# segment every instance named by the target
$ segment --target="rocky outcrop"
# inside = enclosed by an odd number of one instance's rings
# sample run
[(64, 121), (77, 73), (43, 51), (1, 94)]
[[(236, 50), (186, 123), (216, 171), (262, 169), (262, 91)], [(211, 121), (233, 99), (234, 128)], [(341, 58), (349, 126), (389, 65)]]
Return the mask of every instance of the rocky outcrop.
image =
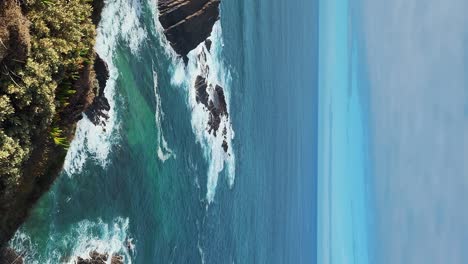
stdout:
[[(76, 262), (78, 264), (106, 264), (108, 260), (108, 254), (106, 253), (103, 254), (96, 251), (91, 251), (89, 254), (89, 258), (85, 259), (81, 258), (82, 257), (77, 257)], [(113, 254), (111, 258), (111, 264), (122, 264), (124, 263), (124, 259), (121, 255)]]
[(104, 93), (104, 89), (106, 85), (106, 83), (109, 78), (109, 69), (107, 63), (98, 55), (100, 54), (96, 54), (96, 58), (94, 64), (94, 70), (96, 74), (96, 78), (98, 81), (99, 87), (99, 91), (96, 93), (101, 97)]
[(94, 125), (105, 126), (105, 121), (109, 118), (108, 113), (110, 106), (107, 99), (104, 95), (104, 91), (107, 81), (109, 77), (109, 70), (106, 62), (96, 54), (96, 57), (94, 65), (94, 69), (98, 83), (98, 90), (95, 92), (96, 96), (93, 101), (91, 105), (86, 109), (85, 113), (90, 120)]
[(101, 16), (102, 10), (104, 7), (104, 0), (93, 0), (92, 4), (93, 8), (92, 16), (91, 17), (93, 24), (98, 25), (101, 19)]
[(208, 105), (209, 94), (208, 94), (207, 90), (208, 86), (207, 82), (205, 78), (199, 75), (196, 78), (196, 80), (194, 86), (196, 90), (196, 99), (197, 103), (201, 103), (207, 107)]
[(110, 106), (106, 97), (102, 96), (97, 96), (94, 100), (92, 104), (86, 109), (85, 113), (86, 115), (94, 125), (99, 126), (105, 126), (106, 122), (109, 117), (108, 112), (110, 110)]
[(179, 54), (187, 62), (187, 54), (210, 36), (214, 23), (219, 19), (219, 8), (220, 0), (159, 0), (158, 3), (159, 15), (159, 19), (164, 29), (164, 32), (171, 45), (177, 54)]
[(225, 99), (224, 92), (222, 86), (216, 85), (211, 99), (208, 104), (207, 107), (210, 113), (208, 124), (209, 125), (208, 132), (213, 133), (215, 137), (220, 126), (222, 117), (228, 117), (227, 107)]
[[(195, 98), (197, 103), (203, 105), (208, 112), (209, 116), (207, 126), (207, 131), (215, 137), (219, 136), (219, 131), (222, 124), (222, 119), (229, 119), (228, 109), (223, 87), (217, 84), (212, 84), (208, 82), (207, 77), (210, 71), (209, 65), (207, 63), (207, 54), (205, 49), (208, 49), (207, 45), (212, 45), (205, 42), (205, 46), (197, 56), (201, 71), (200, 75), (196, 77), (194, 85), (195, 93)], [(223, 139), (222, 146), (223, 150), (227, 153), (229, 147), (227, 141), (227, 129), (225, 123), (222, 132)]]

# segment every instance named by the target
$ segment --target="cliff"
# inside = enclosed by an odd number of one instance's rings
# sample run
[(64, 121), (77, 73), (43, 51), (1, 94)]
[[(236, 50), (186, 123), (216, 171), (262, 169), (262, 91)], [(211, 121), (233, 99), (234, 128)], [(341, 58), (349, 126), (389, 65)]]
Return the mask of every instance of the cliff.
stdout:
[(187, 54), (210, 36), (214, 23), (219, 19), (219, 8), (220, 0), (158, 0), (159, 19), (164, 29), (164, 34), (177, 54), (179, 54), (186, 62), (187, 58)]
[[(30, 210), (39, 199), (50, 187), (61, 171), (68, 147), (75, 133), (76, 123), (99, 95), (108, 77), (107, 68), (104, 63), (93, 50), (95, 34), (95, 26), (91, 20), (100, 19), (87, 0), (68, 1), (62, 0), (48, 4), (41, 0), (22, 2), (14, 0), (1, 0), (0, 5), (0, 184), (0, 262), (9, 260), (13, 253), (10, 249), (2, 249), (26, 219)], [(102, 0), (94, 0), (93, 4), (102, 9)], [(55, 23), (60, 23), (60, 27), (54, 27)]]

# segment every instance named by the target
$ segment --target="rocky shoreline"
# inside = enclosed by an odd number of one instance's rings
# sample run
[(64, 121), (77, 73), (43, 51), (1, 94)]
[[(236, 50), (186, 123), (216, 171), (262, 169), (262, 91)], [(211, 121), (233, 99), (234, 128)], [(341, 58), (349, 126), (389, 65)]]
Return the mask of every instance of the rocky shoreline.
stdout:
[[(1, 190), (5, 187), (0, 186), (0, 242), (0, 263), (9, 259), (15, 252), (9, 248), (3, 248), (21, 225), (26, 219), (30, 211), (42, 195), (47, 192), (54, 181), (61, 171), (66, 153), (66, 148), (58, 145), (50, 138), (49, 131), (43, 131), (35, 138), (34, 147), (28, 159), (23, 166), (20, 180), (16, 187), (7, 192)], [(77, 121), (82, 118), (82, 114), (94, 104), (101, 104), (105, 110), (107, 101), (102, 99), (103, 90), (109, 74), (105, 63), (94, 52), (94, 63), (85, 63), (80, 71), (77, 79), (72, 83), (74, 94), (69, 97), (66, 106), (56, 114), (59, 119), (56, 123), (61, 129), (63, 137), (67, 140), (71, 141), (74, 135)], [(0, 52), (0, 65), (9, 65), (11, 59), (15, 61), (24, 49), (15, 50), (8, 47), (27, 47), (29, 38), (9, 38), (0, 38), (7, 52)], [(29, 22), (24, 15), (16, 15), (24, 27), (22, 35), (29, 36)], [(21, 10), (19, 2), (12, 0), (7, 0), (1, 4), (6, 6), (10, 9)], [(0, 34), (4, 27), (9, 29), (11, 21), (4, 21), (0, 13)], [(93, 0), (92, 5), (102, 7), (103, 0)], [(93, 14), (93, 20), (98, 21), (100, 16)], [(98, 115), (102, 115), (102, 111), (94, 111)], [(64, 79), (68, 78), (73, 79), (69, 76), (63, 76)]]

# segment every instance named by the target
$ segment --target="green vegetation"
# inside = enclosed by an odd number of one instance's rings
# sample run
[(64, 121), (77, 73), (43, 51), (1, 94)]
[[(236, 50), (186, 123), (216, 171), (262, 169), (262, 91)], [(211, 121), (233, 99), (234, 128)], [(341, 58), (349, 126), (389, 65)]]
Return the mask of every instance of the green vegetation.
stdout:
[(35, 147), (49, 141), (63, 149), (67, 149), (71, 138), (69, 126), (63, 119), (62, 114), (69, 104), (72, 97), (76, 92), (76, 84), (81, 72), (95, 59), (93, 51), (95, 32), (95, 28), (91, 20), (92, 7), (90, 0), (23, 0), (21, 8), (15, 0), (3, 0), (0, 4), (0, 192), (18, 184), (22, 176), (22, 169)]

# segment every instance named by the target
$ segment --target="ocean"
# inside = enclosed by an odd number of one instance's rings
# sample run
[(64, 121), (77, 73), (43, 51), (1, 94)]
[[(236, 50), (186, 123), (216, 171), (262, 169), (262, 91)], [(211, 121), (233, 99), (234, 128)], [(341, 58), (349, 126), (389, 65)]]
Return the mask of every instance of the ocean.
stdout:
[(369, 89), (365, 44), (362, 40), (361, 1), (335, 0), (321, 0), (319, 4), (319, 70), (318, 173), (318, 200), (317, 241), (318, 245), (317, 262), (322, 264), (343, 263), (375, 263), (373, 254), (375, 245), (373, 191), (372, 187), (373, 175), (372, 158), (370, 154)]
[[(105, 5), (98, 31), (96, 50), (109, 65), (110, 75), (105, 92), (111, 106), (106, 127), (95, 127), (85, 116), (79, 123), (75, 138), (70, 147), (62, 173), (51, 189), (40, 201), (29, 218), (10, 243), (12, 247), (25, 254), (26, 263), (72, 263), (76, 256), (86, 257), (91, 250), (123, 255), (128, 263), (315, 263), (317, 259), (317, 225), (318, 69), (318, 2), (309, 0), (257, 0), (221, 0), (221, 19), (215, 24), (211, 37), (213, 45), (206, 58), (210, 69), (209, 82), (224, 86), (231, 120), (226, 121), (229, 152), (224, 154), (219, 140), (206, 132), (207, 112), (195, 103), (194, 79), (201, 69), (198, 57), (203, 45), (190, 52), (187, 67), (174, 54), (164, 37), (157, 16), (156, 2), (152, 0), (108, 0)], [(124, 244), (131, 239), (135, 245), (134, 250), (128, 250)]]

